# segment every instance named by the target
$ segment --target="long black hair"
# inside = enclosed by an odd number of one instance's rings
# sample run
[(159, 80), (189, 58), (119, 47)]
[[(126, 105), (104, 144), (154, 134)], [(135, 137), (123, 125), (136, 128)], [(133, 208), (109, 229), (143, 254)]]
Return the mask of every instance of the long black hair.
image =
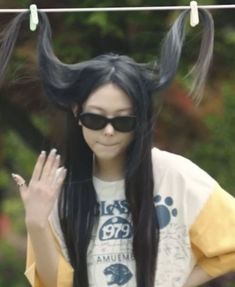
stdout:
[[(74, 287), (89, 287), (89, 281), (87, 267), (87, 250), (99, 211), (99, 207), (94, 186), (92, 180), (93, 173), (92, 168), (93, 157), (92, 152), (84, 140), (82, 130), (72, 112), (72, 107), (75, 103), (81, 110), (83, 104), (92, 92), (99, 87), (107, 83), (113, 83), (126, 92), (132, 101), (137, 119), (137, 128), (134, 134), (134, 138), (128, 147), (125, 165), (125, 192), (133, 224), (133, 252), (136, 264), (136, 275), (137, 287), (153, 287), (155, 275), (159, 234), (158, 220), (153, 205), (153, 193), (154, 185), (151, 156), (153, 115), (152, 110), (153, 94), (167, 87), (175, 76), (181, 54), (185, 31), (185, 24), (189, 11), (187, 10), (181, 13), (167, 34), (162, 46), (162, 50), (158, 63), (155, 59), (152, 63), (140, 64), (126, 56), (111, 54), (102, 55), (88, 61), (75, 64), (64, 64), (55, 55), (52, 47), (51, 28), (46, 14), (40, 12), (40, 28), (38, 44), (39, 68), (41, 77), (45, 92), (52, 102), (67, 113), (67, 137), (66, 166), (68, 170), (67, 177), (59, 199), (59, 217), (67, 248), (70, 261), (74, 271)], [(194, 71), (196, 72), (192, 95), (196, 96), (196, 100), (200, 100), (201, 91), (203, 87), (212, 55), (213, 43), (213, 21), (211, 15), (205, 10), (199, 9), (200, 18), (203, 28), (202, 41), (198, 59)], [(21, 22), (28, 17), (28, 12), (17, 15), (5, 33), (2, 44), (2, 52), (0, 58), (0, 74), (2, 78), (11, 55)]]

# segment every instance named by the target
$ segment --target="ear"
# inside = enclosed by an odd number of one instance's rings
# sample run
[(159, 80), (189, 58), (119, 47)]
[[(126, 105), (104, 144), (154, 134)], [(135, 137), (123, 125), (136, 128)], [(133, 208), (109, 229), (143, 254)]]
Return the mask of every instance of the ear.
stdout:
[(72, 111), (75, 118), (77, 117), (78, 113), (78, 111), (79, 109), (77, 104), (73, 104), (75, 105), (72, 105)]
[[(79, 106), (77, 104), (73, 104), (75, 105), (72, 105), (72, 111), (75, 118), (77, 118), (77, 116), (79, 113)], [(80, 126), (82, 125), (80, 119), (78, 123)]]

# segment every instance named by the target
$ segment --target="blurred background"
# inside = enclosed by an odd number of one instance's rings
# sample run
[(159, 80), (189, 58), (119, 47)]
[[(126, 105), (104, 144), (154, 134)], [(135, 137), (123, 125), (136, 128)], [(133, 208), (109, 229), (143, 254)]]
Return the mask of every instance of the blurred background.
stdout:
[[(196, 59), (198, 54), (201, 36), (201, 27), (190, 28), (189, 26), (177, 77), (170, 87), (160, 95), (156, 95), (156, 107), (155, 144), (162, 149), (181, 154), (193, 160), (215, 178), (229, 192), (235, 196), (235, 95), (235, 23), (234, 10), (211, 10), (215, 23), (215, 39), (214, 56), (202, 102), (197, 108), (188, 97), (192, 79), (187, 75)], [(0, 287), (18, 287), (29, 286), (23, 274), (25, 262), (26, 233), (24, 223), (24, 210), (16, 187), (10, 176), (12, 172), (19, 173), (29, 181), (36, 157), (41, 150), (56, 147), (61, 151), (63, 147), (63, 132), (64, 114), (54, 109), (49, 105), (41, 88), (37, 67), (37, 32), (30, 32), (27, 21), (22, 28), (5, 79), (1, 84), (0, 95)], [(113, 52), (130, 55), (137, 61), (142, 62), (154, 60), (159, 54), (160, 43), (179, 12), (175, 11), (140, 12), (78, 13), (58, 13), (48, 14), (52, 27), (54, 48), (58, 57), (64, 62), (73, 63), (82, 61), (106, 52)], [(113, 0), (77, 0), (43, 0), (31, 2), (27, 0), (0, 0), (0, 8), (27, 8), (34, 2), (40, 8), (127, 6), (176, 5), (188, 5), (190, 1), (119, 0), (116, 5)], [(205, 285), (217, 287), (235, 287), (235, 274), (229, 274)], [(0, 14), (0, 31), (8, 24), (15, 14)], [(233, 1), (208, 1), (198, 1), (199, 4), (234, 4)], [(159, 98), (163, 98), (163, 104), (159, 105)]]

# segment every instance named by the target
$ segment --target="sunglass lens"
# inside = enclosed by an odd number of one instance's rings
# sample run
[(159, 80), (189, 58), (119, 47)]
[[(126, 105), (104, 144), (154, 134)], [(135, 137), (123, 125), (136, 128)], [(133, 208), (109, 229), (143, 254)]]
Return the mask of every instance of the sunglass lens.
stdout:
[(86, 113), (88, 114), (82, 114), (80, 115), (80, 119), (83, 125), (88, 128), (94, 130), (98, 130), (104, 128), (105, 124), (106, 124), (105, 119), (105, 118), (99, 115), (92, 114)]
[(134, 116), (133, 117), (129, 116), (125, 117), (126, 116), (122, 116), (115, 119), (114, 124), (114, 128), (119, 131), (122, 132), (129, 132), (134, 130), (136, 122), (136, 120)]

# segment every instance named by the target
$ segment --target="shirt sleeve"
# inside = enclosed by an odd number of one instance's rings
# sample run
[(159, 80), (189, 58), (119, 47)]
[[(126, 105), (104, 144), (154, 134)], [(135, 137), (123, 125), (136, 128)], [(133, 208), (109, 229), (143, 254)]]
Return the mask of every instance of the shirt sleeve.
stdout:
[(216, 277), (226, 273), (235, 271), (235, 198), (225, 191), (219, 186), (217, 186), (208, 199), (190, 229), (190, 235), (193, 252), (196, 256), (198, 265), (211, 276)]
[[(36, 267), (35, 258), (29, 235), (28, 234), (27, 245), (27, 249), (26, 268), (25, 275), (32, 287), (45, 287), (45, 286), (40, 280), (40, 279), (37, 274)], [(59, 252), (58, 272), (57, 279), (57, 287), (72, 287), (73, 285), (73, 269), (67, 260), (65, 260), (64, 256)], [(55, 243), (58, 249), (58, 245), (55, 239)]]

